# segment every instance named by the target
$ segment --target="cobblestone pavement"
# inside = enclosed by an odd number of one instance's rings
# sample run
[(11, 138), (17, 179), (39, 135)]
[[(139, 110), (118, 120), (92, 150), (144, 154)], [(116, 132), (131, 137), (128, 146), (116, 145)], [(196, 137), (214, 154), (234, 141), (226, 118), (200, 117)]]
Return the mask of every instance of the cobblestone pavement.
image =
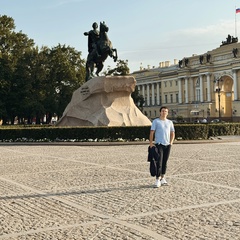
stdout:
[(179, 240), (189, 239), (200, 240), (240, 240), (240, 141), (219, 141), (212, 144), (208, 142), (189, 144), (178, 143), (173, 145), (168, 165), (167, 178), (169, 185), (158, 188), (153, 188), (154, 178), (150, 176), (147, 158), (147, 144), (90, 146), (69, 144), (51, 145), (0, 145), (0, 239), (19, 240), (46, 240), (50, 239), (57, 240), (97, 240), (101, 239), (156, 240), (166, 239)]

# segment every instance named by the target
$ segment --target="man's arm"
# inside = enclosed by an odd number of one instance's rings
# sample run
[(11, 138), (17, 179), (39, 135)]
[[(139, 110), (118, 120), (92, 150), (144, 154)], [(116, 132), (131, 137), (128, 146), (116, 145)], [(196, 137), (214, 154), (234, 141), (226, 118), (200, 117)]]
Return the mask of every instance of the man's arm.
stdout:
[(153, 147), (154, 146), (153, 142), (154, 136), (155, 131), (154, 130), (150, 130), (149, 140), (150, 142), (150, 147)]
[(170, 145), (172, 145), (175, 137), (175, 133), (176, 132), (172, 131), (170, 133)]

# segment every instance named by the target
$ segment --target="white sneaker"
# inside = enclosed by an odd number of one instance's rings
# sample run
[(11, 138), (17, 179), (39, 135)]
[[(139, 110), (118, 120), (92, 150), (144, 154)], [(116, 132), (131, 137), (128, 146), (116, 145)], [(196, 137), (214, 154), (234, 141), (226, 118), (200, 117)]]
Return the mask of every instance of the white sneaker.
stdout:
[(162, 178), (160, 182), (161, 182), (161, 185), (167, 185), (168, 184), (166, 180), (164, 179), (166, 178)]
[(161, 181), (158, 179), (157, 178), (154, 186), (155, 188), (159, 188), (161, 185)]

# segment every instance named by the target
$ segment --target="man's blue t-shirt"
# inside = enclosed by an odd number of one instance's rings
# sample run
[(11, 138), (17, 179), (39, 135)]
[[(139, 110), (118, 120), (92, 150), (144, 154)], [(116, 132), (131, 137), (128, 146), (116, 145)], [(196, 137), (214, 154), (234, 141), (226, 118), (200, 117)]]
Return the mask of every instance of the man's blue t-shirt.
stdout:
[(174, 132), (175, 131), (174, 126), (172, 121), (168, 119), (164, 120), (159, 119), (161, 118), (155, 118), (152, 123), (151, 130), (154, 130), (155, 132), (155, 144), (160, 144), (165, 145), (165, 146), (170, 144), (170, 132)]

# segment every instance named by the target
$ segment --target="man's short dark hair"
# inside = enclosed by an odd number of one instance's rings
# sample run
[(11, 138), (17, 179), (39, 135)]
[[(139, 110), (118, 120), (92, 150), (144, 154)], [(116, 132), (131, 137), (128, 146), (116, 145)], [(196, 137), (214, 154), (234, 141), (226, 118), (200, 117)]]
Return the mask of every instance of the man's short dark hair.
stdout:
[(169, 110), (168, 107), (164, 106), (163, 105), (160, 109), (160, 113), (162, 109), (166, 109)]

